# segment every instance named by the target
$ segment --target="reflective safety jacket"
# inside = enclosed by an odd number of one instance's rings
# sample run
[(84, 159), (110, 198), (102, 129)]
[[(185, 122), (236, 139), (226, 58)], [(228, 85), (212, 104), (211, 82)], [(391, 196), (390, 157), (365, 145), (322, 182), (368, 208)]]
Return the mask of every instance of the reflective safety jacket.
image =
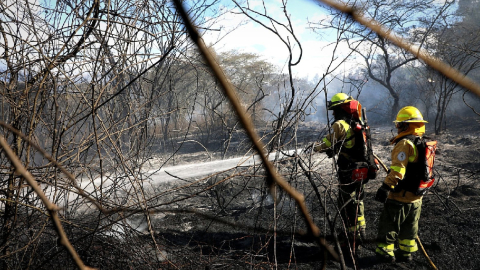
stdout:
[[(386, 177), (384, 183), (393, 188), (397, 186), (400, 181), (404, 181), (405, 176), (408, 169), (408, 164), (415, 163), (417, 162), (419, 154), (416, 147), (413, 142), (405, 138), (403, 138), (397, 142), (392, 151), (391, 157), (392, 163), (390, 169), (390, 173)], [(421, 200), (422, 196), (418, 196), (411, 192), (407, 191), (400, 189), (402, 190), (396, 190), (389, 193), (388, 199), (392, 199), (401, 202), (408, 203), (412, 203)]]
[(329, 149), (333, 149), (331, 148), (338, 143), (343, 141), (343, 140), (348, 139), (347, 141), (344, 141), (342, 145), (340, 149), (340, 154), (344, 155), (349, 160), (349, 150), (352, 150), (355, 145), (355, 139), (354, 132), (351, 128), (349, 124), (344, 120), (338, 120), (333, 123), (332, 128), (333, 132), (329, 134), (323, 139), (321, 144), (317, 144), (313, 146), (314, 151), (319, 152), (324, 152)]

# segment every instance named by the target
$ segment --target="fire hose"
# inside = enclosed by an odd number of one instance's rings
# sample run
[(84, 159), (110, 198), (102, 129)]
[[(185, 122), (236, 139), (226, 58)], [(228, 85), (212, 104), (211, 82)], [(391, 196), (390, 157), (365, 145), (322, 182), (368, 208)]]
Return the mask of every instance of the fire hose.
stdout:
[[(435, 266), (433, 262), (428, 255), (422, 244), (418, 235), (417, 235), (416, 239), (419, 246), (422, 251), (422, 252), (432, 268), (436, 270), (438, 270), (436, 266)], [(388, 173), (388, 169), (386, 166), (375, 153), (374, 155), (375, 159), (376, 159), (383, 169)]]

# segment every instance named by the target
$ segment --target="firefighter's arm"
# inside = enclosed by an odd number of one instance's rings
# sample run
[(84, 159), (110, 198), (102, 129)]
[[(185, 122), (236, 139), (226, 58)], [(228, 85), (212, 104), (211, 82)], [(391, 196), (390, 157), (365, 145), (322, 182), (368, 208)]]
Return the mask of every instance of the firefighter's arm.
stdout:
[[(375, 200), (380, 202), (385, 203), (389, 195), (389, 192), (393, 191), (398, 182), (404, 178), (409, 158), (412, 154), (407, 140), (403, 140), (397, 143), (392, 151), (392, 163), (389, 172), (384, 181), (382, 185), (377, 191), (375, 196)], [(412, 157), (415, 158), (415, 156)]]
[(392, 163), (389, 172), (385, 179), (384, 184), (385, 184), (392, 189), (404, 178), (406, 171), (407, 165), (409, 161), (413, 161), (416, 157), (414, 150), (413, 144), (409, 141), (404, 139), (397, 143), (392, 151), (392, 157), (391, 155)]
[(342, 125), (337, 121), (332, 125), (332, 128), (333, 132), (329, 134), (324, 138), (323, 139), (321, 143), (315, 143), (312, 149), (316, 152), (325, 152), (329, 149), (331, 149), (334, 144), (340, 140), (344, 139), (346, 135), (346, 131)]

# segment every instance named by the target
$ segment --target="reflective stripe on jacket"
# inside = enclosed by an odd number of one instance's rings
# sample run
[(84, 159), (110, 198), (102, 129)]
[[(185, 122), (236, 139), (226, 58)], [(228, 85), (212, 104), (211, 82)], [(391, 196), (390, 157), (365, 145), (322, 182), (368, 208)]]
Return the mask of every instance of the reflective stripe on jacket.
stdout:
[(354, 133), (349, 124), (344, 120), (335, 121), (332, 127), (333, 132), (329, 134), (323, 139), (321, 144), (314, 145), (314, 151), (320, 152), (324, 152), (325, 150), (330, 148), (338, 142), (346, 139), (351, 137), (351, 139), (345, 142), (342, 146), (348, 149), (353, 147), (355, 144), (355, 138), (353, 137)]
[[(418, 152), (416, 146), (410, 140), (406, 139), (402, 139), (397, 143), (392, 151), (391, 157), (392, 163), (390, 169), (390, 173), (386, 177), (384, 183), (393, 188), (400, 182), (398, 181), (403, 181), (407, 168), (409, 162), (413, 163), (417, 162), (418, 156)], [(406, 203), (411, 203), (416, 201), (421, 200), (422, 196), (418, 196), (408, 191), (401, 190), (396, 192), (390, 192), (387, 198)]]

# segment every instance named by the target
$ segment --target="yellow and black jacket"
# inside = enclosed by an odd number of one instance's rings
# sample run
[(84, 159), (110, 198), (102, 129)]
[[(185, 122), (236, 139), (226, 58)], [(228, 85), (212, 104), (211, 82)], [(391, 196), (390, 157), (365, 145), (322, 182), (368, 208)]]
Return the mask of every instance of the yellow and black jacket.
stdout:
[[(421, 137), (424, 133), (424, 125), (416, 125), (416, 123), (411, 123), (412, 129), (401, 133), (391, 140), (391, 143), (395, 145), (390, 156), (392, 161), (389, 174), (385, 177), (384, 183), (394, 189), (401, 182), (408, 179), (404, 179), (408, 169), (408, 164), (417, 163), (419, 158), (418, 150), (414, 143), (404, 136), (413, 135)], [(395, 191), (390, 192), (387, 199), (391, 199), (405, 203), (412, 203), (422, 199), (422, 195), (416, 195), (412, 192), (396, 188)]]
[(324, 138), (320, 144), (315, 144), (313, 148), (315, 152), (324, 152), (329, 149), (333, 149), (336, 144), (344, 142), (340, 147), (335, 147), (336, 151), (340, 150), (339, 154), (344, 156), (345, 158), (350, 159), (348, 152), (354, 148), (355, 144), (355, 139), (354, 132), (351, 128), (349, 124), (344, 120), (338, 120), (333, 123), (332, 128), (333, 132), (329, 134)]

